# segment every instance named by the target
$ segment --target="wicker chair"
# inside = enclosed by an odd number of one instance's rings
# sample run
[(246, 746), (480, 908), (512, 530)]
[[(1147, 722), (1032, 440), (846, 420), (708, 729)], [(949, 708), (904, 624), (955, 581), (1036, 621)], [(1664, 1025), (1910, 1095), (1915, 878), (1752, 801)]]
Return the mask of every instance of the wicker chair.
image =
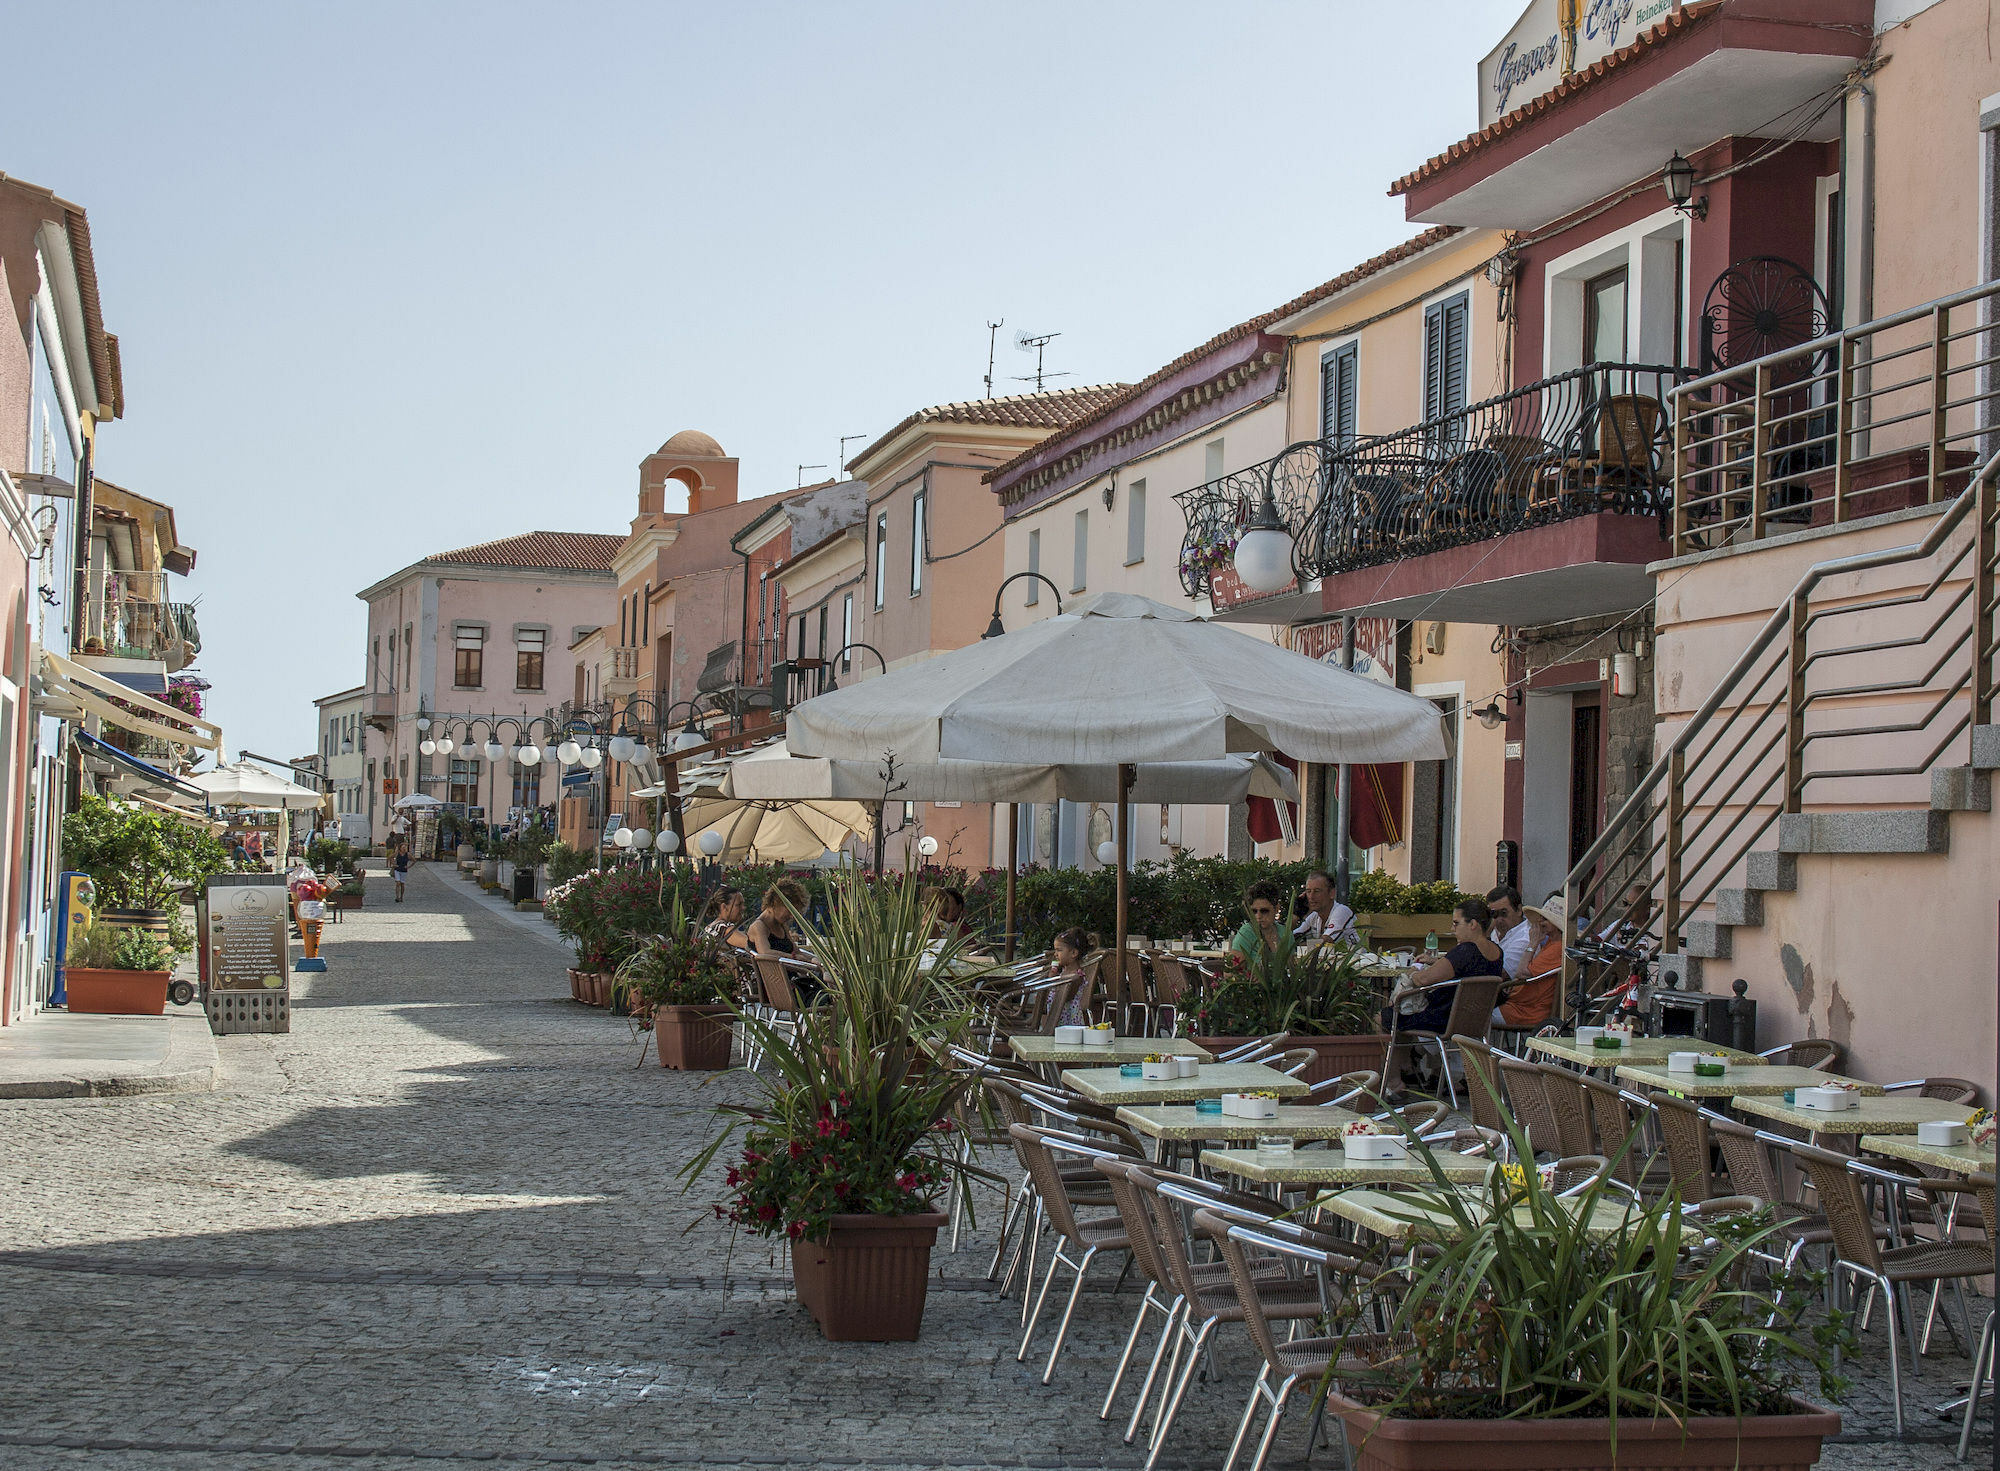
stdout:
[[(1134, 1174), (1145, 1166), (1129, 1161), (1098, 1159), (1093, 1167), (1107, 1179), (1131, 1246), (1132, 1260), (1147, 1284), (1099, 1415), (1100, 1420), (1108, 1420), (1140, 1339), (1153, 1315), (1160, 1317), (1160, 1334), (1123, 1437), (1128, 1444), (1132, 1441), (1156, 1383), (1165, 1351), (1172, 1342), (1185, 1301), (1162, 1255), (1150, 1199)], [(1192, 1268), (1196, 1274), (1216, 1275), (1220, 1269), (1210, 1263)]]
[(1707, 1116), (1697, 1104), (1668, 1094), (1656, 1093), (1650, 1098), (1660, 1130), (1674, 1182), (1684, 1204), (1698, 1204), (1726, 1191), (1717, 1189), (1712, 1166), (1712, 1140)]
[(1495, 1050), (1486, 1041), (1464, 1036), (1453, 1036), (1451, 1042), (1458, 1050), (1466, 1074), (1468, 1111), (1477, 1126), (1505, 1135), (1507, 1127), (1504, 1111), (1504, 1095), (1495, 1064)]
[[(1957, 1452), (1957, 1460), (1964, 1461), (1968, 1454), (1971, 1435), (1983, 1388), (1993, 1378), (1995, 1345), (1995, 1321), (1993, 1312), (1989, 1311), (1982, 1329), (1972, 1368), (1964, 1417)], [(1983, 1218), (1988, 1223), (1995, 1221), (1996, 1176), (1989, 1173), (1975, 1173), (1968, 1179), (1978, 1198)]]
[(1578, 1074), (1578, 1081), (1589, 1104), (1597, 1152), (1612, 1158), (1614, 1174), (1629, 1186), (1642, 1192), (1665, 1182), (1659, 1175), (1643, 1133), (1650, 1104), (1612, 1083), (1586, 1074)]
[(1770, 1064), (1801, 1067), (1824, 1072), (1838, 1072), (1845, 1060), (1846, 1050), (1843, 1045), (1830, 1039), (1804, 1039), (1766, 1050), (1759, 1054)]
[(1581, 1073), (1551, 1064), (1534, 1064), (1542, 1076), (1544, 1097), (1556, 1124), (1561, 1152), (1565, 1155), (1589, 1155), (1597, 1152), (1597, 1142), (1591, 1118), (1588, 1098), (1581, 1084)]
[(1119, 1217), (1082, 1217), (1075, 1210), (1086, 1201), (1073, 1195), (1057, 1164), (1059, 1159), (1094, 1161), (1116, 1156), (1027, 1125), (1012, 1124), (1009, 1131), (1037, 1189), (1039, 1214), (1046, 1216), (1056, 1234), (1047, 1271), (1034, 1302), (1016, 1359), (1024, 1362), (1058, 1271), (1066, 1267), (1074, 1274), (1070, 1293), (1042, 1377), (1042, 1383), (1049, 1383), (1062, 1350), (1084, 1280), (1100, 1252), (1130, 1252), (1130, 1242)]
[(1960, 1104), (1969, 1108), (1978, 1106), (1981, 1090), (1977, 1084), (1964, 1079), (1947, 1077), (1933, 1077), (1903, 1081), (1886, 1085), (1884, 1091), (1888, 1095), (1903, 1094)]
[(1394, 1031), (1388, 1037), (1382, 1074), (1385, 1079), (1398, 1078), (1399, 1072), (1393, 1062), (1400, 1047), (1436, 1049), (1441, 1074), (1454, 1110), (1459, 1106), (1457, 1087), (1452, 1075), (1451, 1061), (1456, 1050), (1454, 1038), (1465, 1036), (1484, 1041), (1489, 1034), (1492, 1014), (1502, 979), (1494, 977), (1471, 977), (1455, 982), (1456, 990), (1446, 1023), (1439, 1033)]
[(1539, 1065), (1496, 1052), (1493, 1058), (1506, 1091), (1510, 1107), (1517, 1123), (1526, 1133), (1530, 1147), (1536, 1154), (1562, 1154), (1562, 1133), (1548, 1101), (1542, 1072)]

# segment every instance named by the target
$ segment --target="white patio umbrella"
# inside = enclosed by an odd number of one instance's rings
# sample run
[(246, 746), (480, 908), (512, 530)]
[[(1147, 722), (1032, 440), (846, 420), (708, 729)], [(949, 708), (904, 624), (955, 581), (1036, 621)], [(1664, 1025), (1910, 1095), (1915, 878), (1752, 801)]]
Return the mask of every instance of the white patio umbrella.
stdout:
[(721, 834), (725, 845), (717, 857), (726, 862), (800, 862), (820, 859), (827, 850), (838, 848), (854, 835), (872, 832), (873, 813), (861, 802), (829, 799), (770, 802), (708, 796), (684, 804), (682, 815), (689, 851), (694, 851), (702, 834), (712, 830)]
[(184, 782), (203, 791), (213, 806), (264, 809), (308, 809), (319, 806), (322, 800), (320, 793), (298, 785), (247, 762), (239, 762), (219, 766), (216, 770), (183, 778)]
[(441, 800), (427, 794), (413, 793), (399, 799), (393, 806), (398, 809), (423, 809), (440, 807), (444, 805)]
[[(1277, 752), (1302, 761), (1361, 764), (1444, 759), (1445, 749), (1438, 711), (1430, 702), (1132, 593), (1105, 593), (1058, 616), (808, 700), (788, 715), (787, 746), (796, 755), (869, 762), (891, 754), (913, 766), (949, 759), (1015, 763), (1118, 765), (1120, 786), (1136, 782), (1135, 763), (1218, 760), (1242, 752)], [(1129, 848), (1125, 801), (1118, 801), (1118, 950), (1124, 949)]]

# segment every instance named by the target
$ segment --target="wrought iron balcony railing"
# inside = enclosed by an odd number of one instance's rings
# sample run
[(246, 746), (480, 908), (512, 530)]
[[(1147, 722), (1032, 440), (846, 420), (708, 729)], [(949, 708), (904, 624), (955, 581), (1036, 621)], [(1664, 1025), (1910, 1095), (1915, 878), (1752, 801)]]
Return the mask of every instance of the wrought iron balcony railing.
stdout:
[(1212, 572), (1229, 561), (1236, 540), (1267, 485), (1295, 535), (1294, 571), (1302, 581), (1486, 540), (1535, 526), (1607, 510), (1666, 517), (1670, 508), (1671, 440), (1666, 404), (1669, 391), (1693, 372), (1659, 365), (1598, 364), (1551, 377), (1395, 433), (1349, 441), (1322, 440), (1297, 443), (1271, 460), (1177, 495), (1187, 524), (1179, 573), (1190, 596), (1209, 591)]

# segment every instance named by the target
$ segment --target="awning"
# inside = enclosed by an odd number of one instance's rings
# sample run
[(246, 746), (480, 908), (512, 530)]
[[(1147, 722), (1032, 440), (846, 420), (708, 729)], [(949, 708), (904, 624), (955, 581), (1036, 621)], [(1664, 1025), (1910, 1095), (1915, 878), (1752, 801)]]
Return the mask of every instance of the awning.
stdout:
[[(180, 710), (123, 685), (109, 675), (73, 661), (50, 650), (42, 650), (42, 673), (50, 693), (62, 693), (88, 713), (122, 728), (188, 746), (220, 752), (222, 745), (221, 726)], [(159, 716), (162, 720), (146, 719), (146, 715)], [(114, 699), (131, 708), (111, 703)]]
[(78, 745), (89, 754), (106, 760), (147, 781), (150, 785), (206, 804), (206, 794), (169, 773), (87, 732), (78, 730), (74, 735)]
[(142, 694), (160, 696), (167, 692), (169, 686), (167, 669), (164, 661), (99, 655), (78, 655), (75, 662), (131, 690)]

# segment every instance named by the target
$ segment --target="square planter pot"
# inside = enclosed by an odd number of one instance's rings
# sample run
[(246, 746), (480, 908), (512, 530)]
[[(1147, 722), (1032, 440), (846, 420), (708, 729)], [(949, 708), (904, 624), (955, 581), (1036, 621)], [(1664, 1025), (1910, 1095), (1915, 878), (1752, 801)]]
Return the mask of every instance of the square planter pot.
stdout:
[(938, 1231), (949, 1219), (943, 1212), (924, 1212), (901, 1216), (835, 1215), (827, 1244), (798, 1240), (791, 1245), (795, 1290), (829, 1341), (873, 1342), (912, 1341), (918, 1339), (927, 1293), (931, 1252)]
[(1797, 1412), (1789, 1415), (1694, 1419), (1686, 1424), (1621, 1417), (1614, 1460), (1608, 1421), (1601, 1419), (1555, 1420), (1443, 1420), (1387, 1419), (1337, 1393), (1330, 1393), (1326, 1408), (1344, 1422), (1356, 1471), (1456, 1471), (1475, 1466), (1492, 1471), (1644, 1471), (1691, 1471), (1695, 1468), (1735, 1467), (1740, 1471), (1808, 1471), (1819, 1459), (1822, 1440), (1840, 1432), (1840, 1415), (1794, 1399)]
[(166, 970), (144, 971), (66, 967), (64, 974), (67, 1008), (71, 1013), (163, 1015), (171, 972)]
[(653, 1017), (658, 1054), (663, 1067), (677, 1070), (721, 1071), (729, 1066), (732, 1040), (731, 1009), (725, 1004), (708, 1005), (670, 1005), (657, 1008)]

